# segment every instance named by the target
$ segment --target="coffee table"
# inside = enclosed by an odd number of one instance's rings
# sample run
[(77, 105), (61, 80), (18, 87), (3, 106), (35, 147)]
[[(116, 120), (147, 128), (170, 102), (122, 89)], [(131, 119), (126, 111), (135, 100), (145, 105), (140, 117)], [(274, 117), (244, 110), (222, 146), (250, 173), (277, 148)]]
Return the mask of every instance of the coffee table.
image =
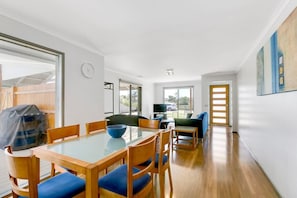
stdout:
[[(190, 148), (195, 149), (198, 142), (198, 129), (197, 127), (183, 126), (177, 126), (171, 131), (174, 132), (175, 132), (175, 137), (173, 133), (172, 136), (172, 146), (180, 147), (185, 148)], [(191, 134), (191, 136), (188, 136), (180, 135), (181, 132)]]

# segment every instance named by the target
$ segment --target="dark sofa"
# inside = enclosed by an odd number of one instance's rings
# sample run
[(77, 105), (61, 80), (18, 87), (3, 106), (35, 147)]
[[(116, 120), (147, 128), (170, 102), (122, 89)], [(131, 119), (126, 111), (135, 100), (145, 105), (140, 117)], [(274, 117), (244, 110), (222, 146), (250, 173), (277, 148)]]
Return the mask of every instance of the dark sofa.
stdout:
[(149, 119), (143, 116), (135, 115), (127, 115), (121, 114), (117, 114), (115, 115), (111, 115), (113, 116), (106, 117), (107, 121), (107, 125), (121, 124), (125, 124), (131, 126), (138, 126), (138, 120), (139, 118), (144, 119)]
[[(189, 126), (198, 127), (198, 137), (199, 139), (204, 138), (205, 135), (208, 129), (208, 113), (206, 112), (202, 112), (201, 114), (197, 115), (197, 118), (184, 118), (186, 119), (177, 118), (173, 119), (175, 120), (175, 126)], [(190, 134), (186, 133), (179, 133), (179, 135), (183, 135), (187, 136)]]

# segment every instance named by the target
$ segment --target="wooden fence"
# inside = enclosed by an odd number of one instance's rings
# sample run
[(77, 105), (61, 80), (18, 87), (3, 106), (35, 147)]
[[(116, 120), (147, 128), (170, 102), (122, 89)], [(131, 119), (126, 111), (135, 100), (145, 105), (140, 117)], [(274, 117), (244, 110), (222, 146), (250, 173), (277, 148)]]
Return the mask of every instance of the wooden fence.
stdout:
[(35, 85), (16, 87), (6, 88), (1, 88), (0, 107), (0, 111), (7, 108), (23, 104), (32, 104), (36, 105), (39, 109), (41, 111), (47, 113), (48, 117), (48, 123), (50, 128), (56, 127), (55, 126), (55, 85), (56, 84), (52, 83), (51, 84), (47, 84)]

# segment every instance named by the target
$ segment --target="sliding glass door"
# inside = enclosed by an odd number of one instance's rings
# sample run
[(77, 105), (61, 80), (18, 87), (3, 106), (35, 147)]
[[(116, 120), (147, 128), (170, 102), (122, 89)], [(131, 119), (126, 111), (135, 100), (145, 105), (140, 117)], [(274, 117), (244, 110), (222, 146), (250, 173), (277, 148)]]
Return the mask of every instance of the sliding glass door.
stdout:
[(141, 115), (141, 96), (142, 90), (140, 85), (135, 84), (128, 82), (120, 80), (120, 112), (121, 114), (134, 115)]
[(49, 127), (63, 126), (63, 80), (63, 64), (64, 54), (60, 52), (32, 43), (0, 33), (0, 112), (5, 109), (11, 107), (24, 104), (34, 104), (43, 112), (47, 113), (48, 117), (48, 123)]
[[(63, 73), (64, 55), (63, 53), (32, 43), (0, 33), (0, 112), (5, 109), (26, 104), (33, 104), (37, 106), (39, 110), (47, 114), (47, 120), (48, 128), (58, 127), (63, 125), (64, 93)], [(17, 135), (29, 135), (28, 143), (33, 143), (38, 139), (38, 143), (40, 138), (35, 138), (35, 132), (34, 127), (38, 126), (38, 133), (42, 128), (39, 124), (40, 120), (26, 120), (26, 126), (22, 124)], [(11, 189), (9, 183), (9, 179), (6, 175), (8, 170), (4, 163), (2, 167), (0, 164), (0, 197), (10, 197)], [(41, 178), (47, 177), (49, 173), (50, 163), (40, 160), (40, 174)], [(4, 160), (3, 150), (0, 150), (0, 161)], [(18, 141), (18, 145), (22, 145), (27, 141)], [(24, 181), (20, 181), (21, 186), (25, 184)]]

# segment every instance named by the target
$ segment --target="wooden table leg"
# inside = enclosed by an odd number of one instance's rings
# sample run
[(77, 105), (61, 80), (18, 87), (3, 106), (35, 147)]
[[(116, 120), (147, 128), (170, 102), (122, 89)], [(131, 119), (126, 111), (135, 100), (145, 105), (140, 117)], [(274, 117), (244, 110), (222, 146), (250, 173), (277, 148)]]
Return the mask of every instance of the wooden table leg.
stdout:
[(98, 197), (98, 174), (96, 166), (92, 166), (94, 167), (88, 167), (87, 171), (86, 172), (86, 181), (85, 196), (86, 198), (93, 197)]

